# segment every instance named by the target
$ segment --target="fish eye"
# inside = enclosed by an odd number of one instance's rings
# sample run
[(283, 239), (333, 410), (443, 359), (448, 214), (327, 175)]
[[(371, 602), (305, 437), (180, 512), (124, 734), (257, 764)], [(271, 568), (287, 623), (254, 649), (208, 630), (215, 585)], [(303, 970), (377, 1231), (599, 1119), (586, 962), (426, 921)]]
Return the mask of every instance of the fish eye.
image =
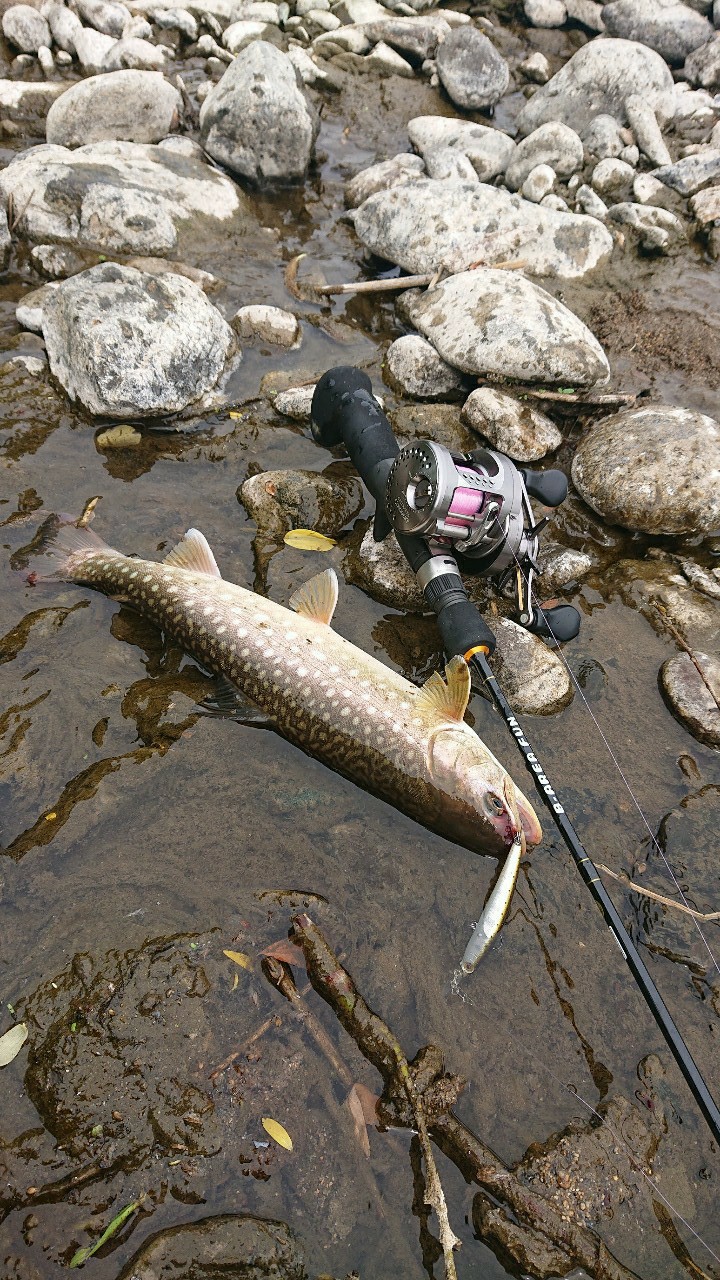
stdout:
[(491, 817), (500, 817), (505, 813), (506, 809), (504, 801), (495, 793), (487, 793), (485, 799), (485, 807)]

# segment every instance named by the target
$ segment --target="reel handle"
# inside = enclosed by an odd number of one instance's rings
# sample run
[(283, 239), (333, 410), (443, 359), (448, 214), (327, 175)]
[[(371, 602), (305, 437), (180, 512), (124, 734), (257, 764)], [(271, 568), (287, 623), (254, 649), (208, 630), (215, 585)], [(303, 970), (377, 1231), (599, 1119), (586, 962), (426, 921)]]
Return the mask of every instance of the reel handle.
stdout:
[(575, 638), (579, 632), (581, 621), (580, 613), (574, 606), (563, 604), (543, 609), (535, 606), (532, 622), (528, 625), (527, 629), (537, 635), (550, 642), (551, 646), (556, 643), (563, 643)]
[(536, 472), (523, 467), (518, 469), (523, 479), (528, 495), (536, 499), (545, 506), (554, 508), (562, 504), (566, 500), (568, 489), (568, 481), (565, 473), (558, 469), (551, 469), (544, 472)]
[(373, 396), (371, 381), (367, 374), (352, 366), (339, 366), (326, 372), (317, 383), (313, 397), (311, 409), (312, 434), (315, 440), (328, 448), (343, 442), (354, 465), (374, 498), (380, 512), (385, 516), (387, 476), (393, 461), (400, 451), (389, 422)]

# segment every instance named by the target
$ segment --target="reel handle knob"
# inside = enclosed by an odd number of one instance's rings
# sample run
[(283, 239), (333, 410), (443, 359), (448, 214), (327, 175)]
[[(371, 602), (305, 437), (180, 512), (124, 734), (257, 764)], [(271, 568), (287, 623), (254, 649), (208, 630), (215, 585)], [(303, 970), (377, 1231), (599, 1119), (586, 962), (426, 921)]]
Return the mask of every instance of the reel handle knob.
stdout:
[(542, 472), (536, 472), (521, 467), (520, 472), (523, 479), (528, 495), (536, 499), (545, 506), (553, 508), (558, 506), (566, 499), (568, 490), (568, 481), (565, 473), (558, 469), (553, 469)]
[(313, 397), (311, 411), (312, 431), (314, 439), (328, 448), (343, 442), (356, 469), (372, 494), (381, 513), (385, 512), (385, 491), (388, 473), (393, 460), (400, 451), (389, 422), (373, 396), (371, 381), (367, 374), (352, 366), (339, 366), (326, 372), (317, 383)]
[(543, 609), (536, 607), (533, 612), (533, 619), (526, 629), (540, 636), (551, 644), (562, 643), (575, 638), (579, 631), (581, 623), (581, 615), (575, 607), (565, 604)]

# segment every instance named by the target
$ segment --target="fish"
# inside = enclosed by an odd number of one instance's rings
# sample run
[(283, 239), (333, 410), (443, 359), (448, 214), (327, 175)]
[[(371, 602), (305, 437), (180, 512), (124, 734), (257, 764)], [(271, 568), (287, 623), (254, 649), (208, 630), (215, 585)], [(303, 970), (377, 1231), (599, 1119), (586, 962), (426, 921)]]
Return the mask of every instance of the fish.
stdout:
[(48, 576), (92, 588), (134, 608), (165, 631), (193, 658), (256, 705), (286, 739), (346, 778), (383, 799), (429, 829), (472, 851), (499, 856), (513, 845), (520, 819), (529, 845), (540, 843), (542, 830), (530, 802), (515, 787), (516, 813), (504, 797), (509, 774), (464, 719), (470, 693), (470, 671), (463, 658), (453, 658), (446, 667), (446, 681), (436, 672), (419, 688), (338, 634), (330, 627), (338, 597), (338, 577), (332, 568), (310, 579), (291, 596), (288, 608), (222, 578), (211, 548), (200, 531), (191, 528), (161, 563), (128, 556), (108, 545), (82, 521), (71, 523), (69, 517), (54, 517), (44, 545)]

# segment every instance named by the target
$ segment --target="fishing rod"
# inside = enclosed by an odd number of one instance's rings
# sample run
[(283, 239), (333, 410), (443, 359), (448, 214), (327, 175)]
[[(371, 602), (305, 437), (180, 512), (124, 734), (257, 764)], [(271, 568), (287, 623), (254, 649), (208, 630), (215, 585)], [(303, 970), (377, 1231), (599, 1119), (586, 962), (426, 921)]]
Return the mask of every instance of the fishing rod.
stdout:
[(547, 520), (535, 521), (530, 501), (532, 496), (549, 508), (558, 506), (567, 495), (567, 479), (560, 470), (537, 473), (516, 467), (509, 458), (488, 448), (456, 455), (431, 441), (418, 441), (401, 449), (373, 393), (369, 376), (349, 365), (327, 371), (317, 384), (311, 405), (313, 438), (327, 448), (342, 443), (375, 501), (374, 538), (381, 542), (392, 530), (436, 618), (447, 656), (462, 655), (499, 710), (582, 877), (622, 953), (641, 992), (716, 1141), (720, 1142), (720, 1110), (574, 827), (559, 796), (493, 674), (488, 659), (496, 648), (494, 635), (467, 594), (460, 571), (500, 577), (501, 585), (515, 578), (518, 623), (555, 644), (574, 638), (579, 631), (580, 615), (571, 605), (542, 609), (533, 602), (532, 585), (538, 566), (539, 533)]

